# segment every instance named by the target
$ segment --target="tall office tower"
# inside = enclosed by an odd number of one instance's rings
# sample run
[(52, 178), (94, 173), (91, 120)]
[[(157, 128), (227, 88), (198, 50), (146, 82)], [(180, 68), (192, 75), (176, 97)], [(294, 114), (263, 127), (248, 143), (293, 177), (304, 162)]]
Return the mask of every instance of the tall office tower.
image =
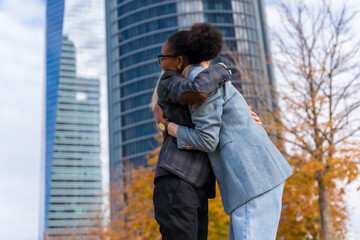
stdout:
[(93, 239), (88, 233), (90, 228), (99, 223), (98, 219), (102, 204), (102, 181), (100, 151), (101, 147), (100, 138), (100, 80), (104, 81), (106, 76), (105, 47), (104, 34), (105, 30), (104, 13), (102, 0), (83, 1), (79, 0), (48, 0), (46, 4), (46, 121), (44, 169), (45, 173), (44, 200), (40, 226), (40, 240), (47, 233), (50, 239), (67, 239), (67, 235), (76, 235), (76, 239)]
[[(146, 164), (145, 154), (159, 144), (153, 139), (157, 133), (152, 113), (149, 108), (149, 103), (157, 80), (160, 74), (161, 70), (156, 57), (160, 53), (162, 45), (169, 35), (181, 29), (187, 29), (195, 22), (206, 22), (217, 25), (218, 29), (223, 33), (226, 43), (225, 51), (229, 49), (242, 54), (253, 60), (260, 58), (265, 59), (265, 55), (260, 49), (268, 50), (268, 46), (264, 23), (263, 5), (262, 0), (145, 0), (106, 0), (106, 14), (108, 73), (109, 134), (110, 169), (113, 173), (117, 171), (123, 174), (122, 163), (125, 159), (135, 165)], [(233, 84), (243, 93), (244, 81), (234, 79)], [(262, 71), (267, 75), (270, 83), (272, 83), (271, 67), (263, 67)], [(245, 95), (253, 105), (254, 97), (246, 93)], [(255, 68), (254, 73), (259, 72)]]

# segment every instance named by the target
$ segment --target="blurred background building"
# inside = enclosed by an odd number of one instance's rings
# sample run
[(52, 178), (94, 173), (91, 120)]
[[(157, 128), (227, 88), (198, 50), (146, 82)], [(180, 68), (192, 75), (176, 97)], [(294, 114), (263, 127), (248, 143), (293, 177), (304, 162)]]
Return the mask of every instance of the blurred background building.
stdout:
[(43, 208), (40, 227), (40, 233), (47, 232), (50, 239), (66, 239), (66, 235), (87, 236), (82, 239), (92, 239), (88, 234), (88, 229), (97, 224), (102, 205), (102, 181), (100, 151), (101, 147), (100, 134), (100, 79), (105, 80), (106, 72), (104, 30), (104, 5), (102, 0), (83, 1), (79, 0), (47, 0), (46, 5), (46, 118), (44, 169), (45, 173), (45, 186)]
[[(256, 65), (251, 67), (254, 77), (254, 81), (260, 81), (266, 75), (266, 81), (273, 85), (273, 79), (270, 66), (263, 66), (259, 63), (259, 59), (265, 60), (266, 58), (263, 50), (268, 51), (268, 42), (265, 27), (264, 5), (262, 0), (125, 0), (106, 0), (107, 57), (109, 121), (109, 139), (110, 171), (114, 181), (116, 173), (120, 173), (120, 179), (124, 173), (123, 166), (124, 161), (137, 165), (146, 165), (145, 154), (160, 144), (153, 137), (158, 134), (156, 128), (152, 113), (149, 108), (149, 103), (157, 80), (162, 70), (157, 61), (157, 56), (161, 51), (161, 47), (169, 35), (183, 29), (188, 29), (194, 22), (206, 22), (216, 25), (223, 34), (226, 42), (225, 52), (230, 51), (244, 56)], [(246, 84), (238, 74), (238, 78), (233, 80), (233, 84), (243, 93), (251, 105), (255, 105), (255, 110), (259, 112), (258, 103), (251, 91), (246, 91)], [(269, 95), (269, 90), (261, 93)]]

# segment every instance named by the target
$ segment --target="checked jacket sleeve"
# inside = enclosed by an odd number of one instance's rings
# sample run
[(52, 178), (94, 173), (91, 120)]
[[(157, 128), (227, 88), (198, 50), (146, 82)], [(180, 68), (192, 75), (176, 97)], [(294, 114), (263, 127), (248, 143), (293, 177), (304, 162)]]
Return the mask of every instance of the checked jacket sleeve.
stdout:
[(199, 73), (196, 78), (192, 82), (184, 78), (179, 74), (175, 72), (169, 71), (165, 72), (161, 77), (158, 88), (158, 93), (159, 97), (161, 96), (162, 100), (171, 103), (187, 105), (191, 105), (201, 103), (206, 101), (208, 95), (217, 90), (219, 86), (225, 83), (231, 79), (231, 75), (227, 69), (221, 65), (216, 64)]

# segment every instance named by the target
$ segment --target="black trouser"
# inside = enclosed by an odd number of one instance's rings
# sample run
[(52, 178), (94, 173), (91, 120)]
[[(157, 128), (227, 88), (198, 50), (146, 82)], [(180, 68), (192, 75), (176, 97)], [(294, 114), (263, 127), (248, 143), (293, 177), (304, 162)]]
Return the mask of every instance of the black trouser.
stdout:
[(190, 184), (184, 181), (175, 175), (174, 174), (158, 177), (155, 181), (155, 185), (153, 198), (155, 213), (155, 218), (159, 224), (163, 240), (207, 240), (208, 224), (208, 198), (207, 200), (208, 183), (204, 186), (200, 188), (196, 188)]

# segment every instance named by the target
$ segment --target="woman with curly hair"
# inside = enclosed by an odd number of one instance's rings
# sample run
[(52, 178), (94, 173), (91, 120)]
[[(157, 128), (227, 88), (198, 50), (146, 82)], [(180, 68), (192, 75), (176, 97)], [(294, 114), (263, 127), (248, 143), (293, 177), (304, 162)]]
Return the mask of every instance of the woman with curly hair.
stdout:
[[(218, 35), (216, 27), (206, 24), (194, 24), (189, 31), (188, 44), (189, 48), (188, 61), (194, 65), (190, 67), (188, 76), (193, 88), (188, 87), (189, 83), (178, 76), (164, 77), (164, 73), (158, 85), (159, 103), (160, 108), (163, 101), (172, 104), (194, 104), (189, 106), (192, 121), (196, 127), (192, 128), (161, 118), (161, 112), (157, 114), (157, 122), (166, 122), (168, 134), (177, 138), (177, 147), (186, 151), (200, 150), (208, 153), (211, 165), (218, 182), (225, 212), (230, 215), (230, 227), (229, 231), (230, 239), (272, 240), (276, 238), (277, 229), (280, 218), (282, 194), (285, 180), (293, 173), (290, 166), (268, 137), (264, 129), (253, 121), (252, 115), (244, 98), (229, 82), (218, 87), (218, 79), (208, 79), (198, 78), (207, 70), (203, 61), (207, 61), (216, 57), (213, 50), (222, 44), (222, 39), (208, 37)], [(206, 102), (201, 103), (199, 96), (207, 96)], [(170, 109), (163, 109), (166, 117)]]
[[(177, 148), (176, 138), (172, 137), (165, 131), (163, 135), (163, 144), (159, 155), (155, 173), (154, 201), (155, 217), (160, 226), (160, 231), (164, 240), (179, 240), (183, 239), (188, 240), (198, 240), (207, 239), (208, 225), (208, 198), (215, 197), (215, 178), (209, 161), (208, 154), (202, 151), (185, 151)], [(153, 110), (158, 103), (163, 108), (167, 118), (173, 122), (192, 128), (194, 128), (188, 106), (181, 104), (175, 104), (164, 101), (167, 97), (176, 97), (175, 95), (168, 96), (165, 89), (172, 85), (172, 89), (176, 88), (176, 82), (169, 79), (174, 76), (180, 77), (185, 67), (190, 64), (189, 59), (193, 59), (188, 44), (189, 36), (194, 35), (187, 30), (178, 32), (168, 37), (162, 48), (161, 55), (158, 56), (159, 62), (164, 72), (154, 93), (152, 101), (150, 105)], [(207, 81), (223, 82), (231, 78), (230, 74), (223, 66), (216, 64), (198, 75), (201, 84), (197, 84), (186, 80), (179, 91), (190, 90), (187, 98), (198, 101), (205, 101), (206, 95), (202, 93), (193, 95), (190, 93), (195, 89), (203, 89), (210, 92), (218, 88), (217, 84), (204, 86)], [(215, 38), (222, 39), (221, 33), (217, 32), (213, 35), (208, 35), (208, 41)], [(221, 52), (222, 44), (222, 40), (216, 48), (216, 53), (212, 56), (216, 56)], [(165, 130), (168, 122), (165, 121), (159, 125)], [(256, 113), (253, 118), (257, 118)]]
[[(160, 230), (163, 240), (206, 240), (208, 229), (208, 198), (215, 197), (215, 181), (207, 153), (200, 151), (185, 151), (177, 148), (176, 139), (170, 135), (165, 131), (163, 136), (164, 140), (159, 155), (155, 173), (153, 201), (154, 202), (155, 218), (160, 226)], [(163, 82), (170, 86), (172, 82), (165, 79), (174, 76), (180, 77), (185, 67), (190, 64), (189, 59), (190, 54), (188, 45), (189, 31), (186, 30), (177, 32), (169, 37), (162, 47), (161, 53), (158, 57), (159, 62), (164, 72), (154, 93), (151, 105), (152, 109), (158, 104), (162, 107), (167, 118), (176, 123), (192, 128), (194, 128), (188, 106), (181, 104), (174, 104), (163, 100), (167, 98)], [(209, 69), (199, 76), (202, 83), (208, 80), (219, 81), (223, 79), (229, 80), (231, 77), (224, 67), (219, 65)], [(198, 89), (197, 85), (185, 80), (187, 84), (188, 89)], [(165, 130), (167, 121), (160, 124)], [(213, 89), (208, 89), (213, 92), (217, 87), (216, 85)]]

